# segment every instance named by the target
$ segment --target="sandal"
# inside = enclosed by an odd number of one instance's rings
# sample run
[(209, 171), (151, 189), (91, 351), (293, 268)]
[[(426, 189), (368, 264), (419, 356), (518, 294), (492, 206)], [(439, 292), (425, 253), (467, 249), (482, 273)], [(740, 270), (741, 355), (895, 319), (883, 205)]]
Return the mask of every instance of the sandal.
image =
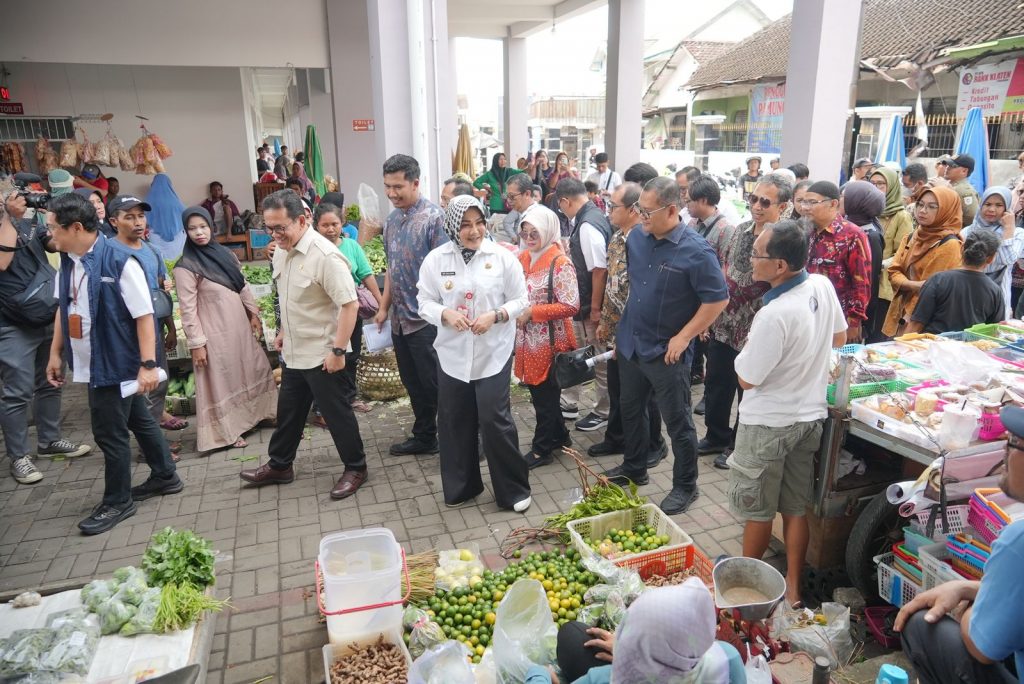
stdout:
[(352, 410), (356, 412), (363, 413), (367, 413), (373, 410), (371, 406), (365, 402), (360, 400), (358, 400), (352, 403)]
[(172, 431), (178, 431), (187, 428), (189, 425), (188, 421), (173, 416), (171, 419), (160, 422), (160, 427), (165, 430)]

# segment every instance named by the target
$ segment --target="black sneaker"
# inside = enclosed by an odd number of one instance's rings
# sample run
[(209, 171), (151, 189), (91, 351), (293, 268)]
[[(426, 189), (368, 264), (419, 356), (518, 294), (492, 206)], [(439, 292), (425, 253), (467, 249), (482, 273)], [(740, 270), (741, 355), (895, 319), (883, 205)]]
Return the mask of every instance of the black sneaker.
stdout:
[(648, 457), (647, 464), (647, 468), (650, 469), (655, 467), (667, 456), (668, 452), (667, 444), (662, 443), (661, 447), (655, 451)]
[(567, 432), (565, 437), (562, 442), (561, 447), (564, 448), (569, 448), (573, 446), (573, 442), (571, 436)]
[(587, 454), (592, 457), (600, 457), (625, 453), (624, 452), (624, 446), (620, 444), (611, 443), (607, 441), (602, 441), (588, 448)]
[(713, 466), (718, 469), (727, 470), (731, 469), (728, 463), (728, 459), (732, 453), (732, 449), (727, 449), (714, 458)]
[(608, 420), (591, 411), (587, 416), (575, 423), (575, 429), (583, 432), (595, 431), (608, 425)]
[(137, 510), (134, 501), (130, 501), (121, 508), (107, 505), (100, 505), (90, 516), (79, 522), (78, 527), (85, 535), (94, 535), (108, 531), (122, 521), (134, 515)]
[(47, 446), (38, 448), (38, 454), (47, 456), (56, 457), (72, 458), (83, 456), (91, 451), (91, 446), (83, 444), (78, 444), (66, 439), (60, 439), (50, 443)]
[(628, 486), (630, 482), (640, 486), (648, 484), (649, 478), (646, 472), (638, 474), (625, 471), (622, 466), (618, 466), (602, 473), (611, 482), (623, 487)]
[(179, 493), (183, 490), (184, 486), (183, 482), (175, 472), (170, 478), (162, 479), (151, 476), (143, 483), (131, 489), (132, 498), (136, 501), (142, 501), (157, 496), (161, 496)]
[(693, 412), (695, 415), (699, 415), (701, 416), (705, 415), (705, 406), (706, 406), (704, 397), (702, 397), (698, 404), (694, 407)]
[(549, 454), (545, 456), (541, 456), (531, 450), (524, 457), (530, 470), (546, 465), (550, 464), (554, 462), (554, 458), (552, 454)]
[(712, 443), (706, 438), (699, 440), (697, 447), (697, 454), (702, 455), (719, 454), (728, 449), (728, 445), (716, 445)]
[(661, 503), (660, 507), (663, 512), (669, 515), (673, 515), (685, 512), (690, 506), (699, 496), (699, 491), (695, 484), (692, 489), (676, 488), (674, 487)]
[(426, 455), (437, 454), (439, 450), (437, 442), (427, 443), (414, 438), (410, 438), (401, 443), (390, 445), (389, 453), (396, 456), (407, 455)]

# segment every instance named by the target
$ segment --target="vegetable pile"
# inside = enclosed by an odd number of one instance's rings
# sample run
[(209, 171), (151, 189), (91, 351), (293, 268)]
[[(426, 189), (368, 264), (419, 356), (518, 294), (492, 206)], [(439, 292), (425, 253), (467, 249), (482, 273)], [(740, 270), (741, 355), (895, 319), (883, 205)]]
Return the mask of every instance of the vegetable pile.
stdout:
[(259, 309), (260, 317), (267, 326), (274, 331), (277, 327), (277, 320), (274, 305), (274, 294), (268, 294), (257, 299), (257, 305)]
[(241, 266), (241, 270), (245, 281), (251, 284), (270, 284), (272, 281), (272, 273), (269, 266), (259, 266), (246, 264)]
[(191, 584), (200, 588), (204, 588), (214, 583), (214, 554), (208, 540), (199, 537), (189, 530), (176, 531), (169, 527), (153, 535), (142, 559), (142, 568), (146, 571), (149, 582), (154, 585), (161, 586), (169, 583), (182, 584)]
[(377, 236), (363, 245), (367, 258), (375, 274), (383, 273), (387, 268), (387, 259), (383, 243), (382, 236)]
[(610, 529), (603, 539), (584, 538), (585, 543), (605, 558), (612, 559), (627, 555), (655, 550), (669, 544), (670, 539), (669, 535), (658, 535), (656, 529), (651, 526), (643, 524), (636, 524), (633, 529), (626, 530)]
[[(195, 376), (194, 372), (189, 372), (185, 378), (177, 377), (171, 377), (168, 382), (167, 397), (179, 397), (194, 398), (196, 393), (195, 384)], [(169, 401), (167, 407), (170, 410), (171, 405)]]
[(53, 615), (45, 628), (16, 630), (6, 640), (0, 640), (0, 680), (6, 680), (28, 674), (28, 678), (16, 680), (26, 682), (51, 682), (64, 681), (64, 675), (87, 675), (96, 651), (100, 637), (100, 631), (94, 619), (81, 610), (77, 609)]

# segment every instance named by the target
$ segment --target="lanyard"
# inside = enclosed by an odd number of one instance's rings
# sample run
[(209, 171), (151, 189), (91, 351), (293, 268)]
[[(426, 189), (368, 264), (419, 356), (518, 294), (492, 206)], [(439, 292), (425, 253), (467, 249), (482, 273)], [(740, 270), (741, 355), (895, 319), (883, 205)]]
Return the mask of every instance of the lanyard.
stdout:
[(74, 272), (79, 266), (78, 262), (74, 266), (72, 276), (72, 302), (77, 309), (78, 304), (77, 301), (78, 294), (87, 273), (83, 265), (82, 268), (82, 274), (78, 281), (77, 286), (74, 282)]

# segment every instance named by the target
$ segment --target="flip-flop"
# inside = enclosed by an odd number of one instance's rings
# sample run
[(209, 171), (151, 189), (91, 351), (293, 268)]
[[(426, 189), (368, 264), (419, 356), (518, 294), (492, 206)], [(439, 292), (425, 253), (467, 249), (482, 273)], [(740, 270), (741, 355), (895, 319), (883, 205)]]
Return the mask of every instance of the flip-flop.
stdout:
[(353, 402), (352, 407), (353, 411), (363, 413), (367, 413), (372, 411), (373, 409), (371, 406), (362, 401)]
[(189, 425), (188, 421), (175, 417), (171, 419), (161, 422), (160, 427), (165, 430), (174, 431), (182, 430), (188, 427)]

